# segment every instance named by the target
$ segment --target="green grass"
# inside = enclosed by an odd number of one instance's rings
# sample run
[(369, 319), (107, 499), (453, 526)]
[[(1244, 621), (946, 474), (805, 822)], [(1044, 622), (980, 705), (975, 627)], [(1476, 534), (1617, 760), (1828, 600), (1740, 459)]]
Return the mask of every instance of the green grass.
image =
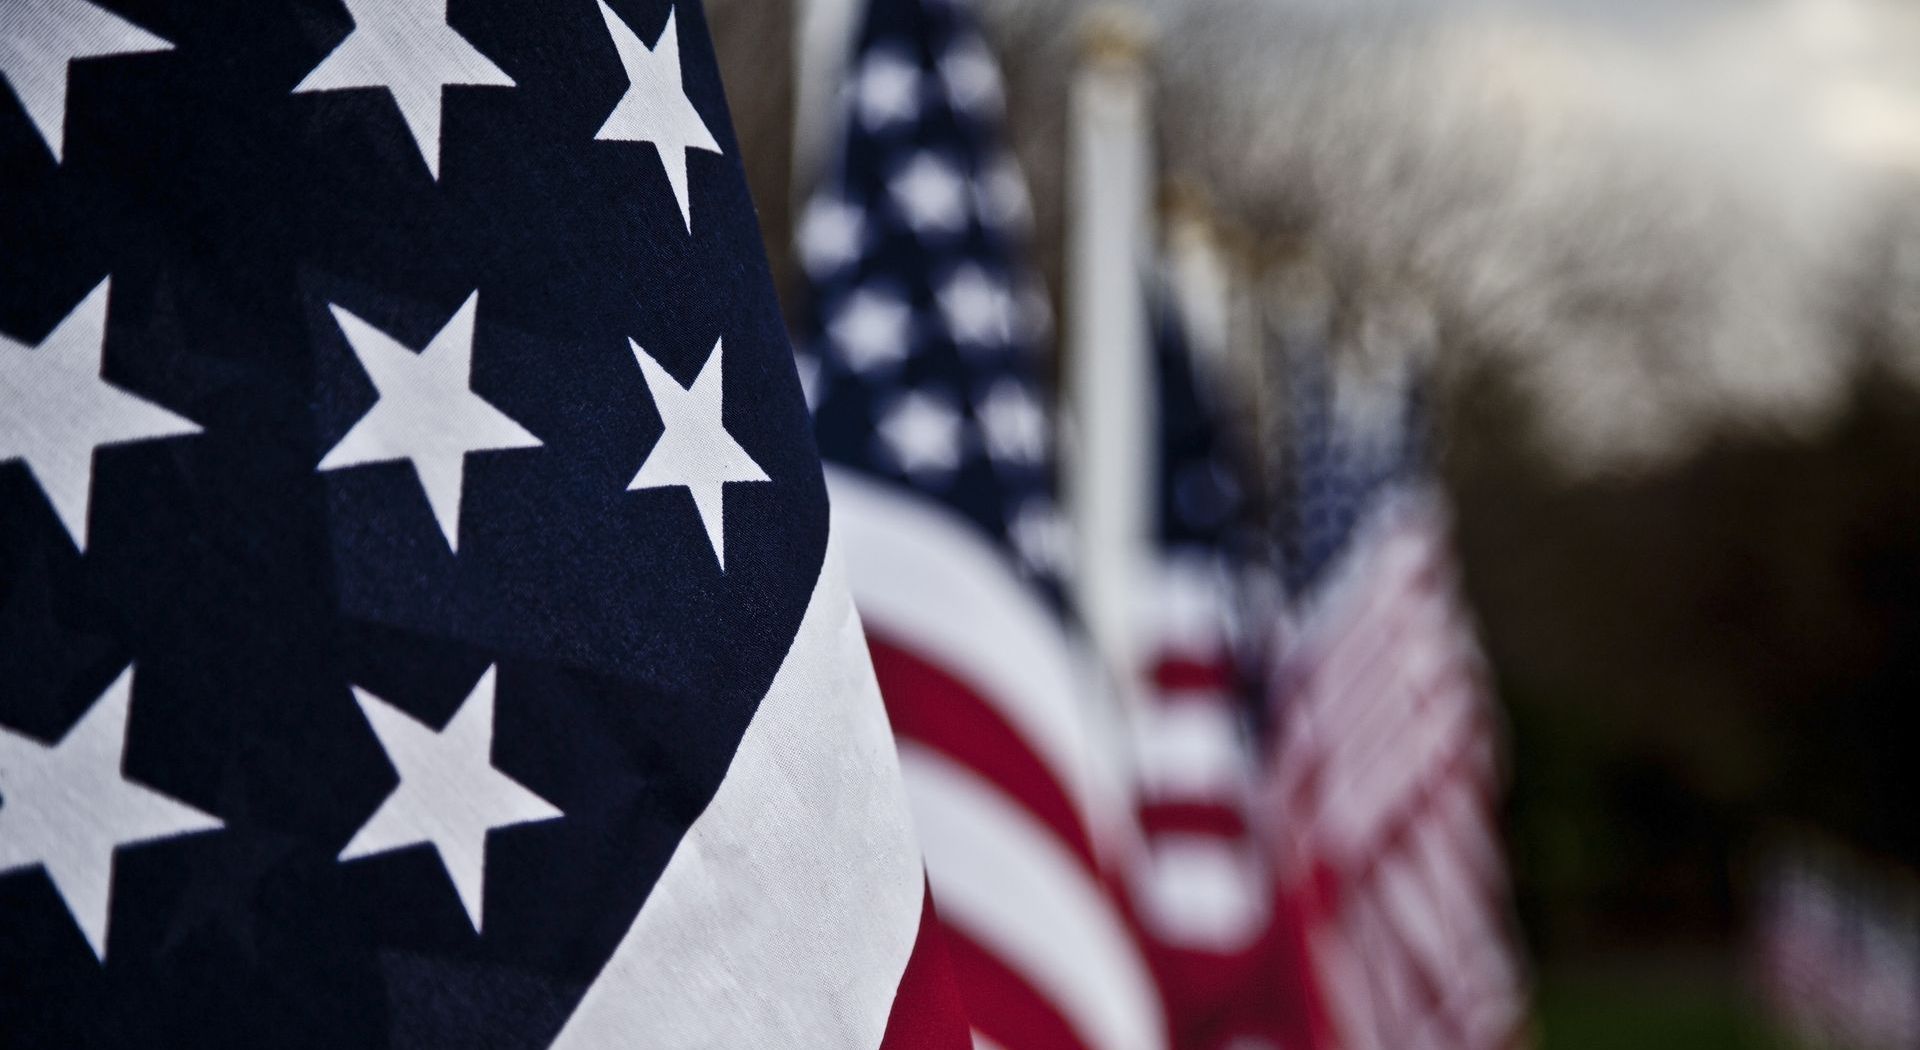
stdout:
[(1793, 1044), (1771, 1028), (1736, 984), (1675, 973), (1663, 967), (1651, 966), (1642, 972), (1599, 975), (1543, 975), (1536, 991), (1535, 1010), (1541, 1050), (1793, 1050)]

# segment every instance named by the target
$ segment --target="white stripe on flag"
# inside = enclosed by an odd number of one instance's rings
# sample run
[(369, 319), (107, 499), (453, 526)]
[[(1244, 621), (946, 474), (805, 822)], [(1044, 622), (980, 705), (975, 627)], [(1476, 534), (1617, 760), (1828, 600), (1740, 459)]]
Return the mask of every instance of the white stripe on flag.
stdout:
[(1441, 815), (1439, 819), (1449, 831), (1456, 849), (1461, 852), (1466, 869), (1485, 886), (1498, 886), (1504, 878), (1504, 861), (1490, 814), (1485, 810), (1483, 801), (1491, 792), (1491, 784), (1458, 778), (1447, 785), (1436, 799), (1435, 806)]
[(1224, 954), (1242, 951), (1264, 931), (1270, 906), (1264, 874), (1247, 841), (1210, 834), (1166, 832), (1155, 836), (1150, 846), (1139, 854), (1132, 884), (1141, 916), (1160, 939), (1182, 948)]
[(1197, 554), (1178, 549), (1161, 553), (1142, 569), (1146, 578), (1134, 589), (1135, 652), (1169, 652), (1202, 659), (1215, 659), (1224, 653), (1233, 635), (1236, 604), (1232, 578), (1221, 555)]
[(1163, 1050), (1165, 1043), (1159, 998), (1138, 948), (1108, 894), (1081, 862), (1018, 804), (970, 770), (925, 747), (903, 742), (900, 757), (917, 822), (924, 828), (928, 873), (943, 921), (965, 934), (1017, 973), (1061, 1014), (1093, 1050)]
[(1249, 792), (1248, 764), (1236, 714), (1225, 700), (1182, 695), (1168, 697), (1161, 703), (1145, 707), (1135, 723), (1135, 739), (1142, 793), (1154, 801), (1214, 802), (1238, 807)]
[(1395, 933), (1411, 969), (1435, 986), (1439, 997), (1444, 1001), (1456, 976), (1450, 968), (1465, 962), (1453, 955), (1460, 947), (1450, 934), (1448, 909), (1460, 907), (1459, 902), (1444, 902), (1438, 898), (1415, 859), (1400, 850), (1383, 855), (1376, 864), (1372, 886), (1375, 899), (1381, 910), (1381, 921)]
[(870, 1050), (882, 1040), (898, 984), (916, 940), (924, 891), (921, 865), (892, 738), (857, 618), (842, 573), (836, 536), (791, 648), (745, 734), (716, 795), (679, 844), (640, 913), (554, 1043), (555, 1050), (622, 1048), (798, 1047)]
[(1431, 790), (1433, 777), (1445, 771), (1439, 757), (1455, 753), (1474, 729), (1472, 712), (1453, 706), (1424, 712), (1425, 721), (1409, 721), (1394, 732), (1394, 751), (1386, 751), (1365, 764), (1337, 754), (1330, 766), (1338, 772), (1324, 799), (1323, 821), (1318, 829), (1327, 850), (1347, 864), (1357, 863), (1377, 848), (1391, 821), (1404, 813), (1409, 799), (1415, 797), (1416, 788)]

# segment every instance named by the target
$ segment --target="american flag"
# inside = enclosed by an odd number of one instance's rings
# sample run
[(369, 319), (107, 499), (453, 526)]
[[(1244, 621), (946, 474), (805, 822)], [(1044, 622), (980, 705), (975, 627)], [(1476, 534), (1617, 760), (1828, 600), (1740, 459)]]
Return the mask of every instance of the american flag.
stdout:
[(1829, 843), (1801, 841), (1764, 858), (1755, 903), (1752, 954), (1761, 997), (1770, 1014), (1803, 1045), (1888, 1050), (1920, 1049), (1920, 891), (1911, 872), (1864, 860)]
[(1275, 680), (1277, 741), (1270, 806), (1280, 826), (1280, 863), (1288, 916), (1298, 922), (1316, 1002), (1315, 1044), (1342, 1050), (1492, 1050), (1522, 1042), (1523, 998), (1509, 933), (1504, 865), (1494, 822), (1498, 796), (1497, 730), (1485, 671), (1452, 567), (1444, 503), (1424, 474), (1417, 386), (1409, 378), (1365, 379), (1336, 373), (1325, 357), (1302, 356), (1290, 375), (1294, 462), (1287, 502), (1286, 573), (1295, 613)]
[(0, 937), (0, 1044), (27, 1047), (962, 1047), (966, 1032), (938, 944), (895, 752), (841, 568), (824, 485), (698, 3), (661, 0), (8, 0), (0, 5)]
[(1146, 1050), (1164, 1045), (1163, 1019), (1135, 933), (1112, 888), (1101, 848), (1104, 829), (1126, 815), (1127, 798), (1109, 764), (1120, 744), (1104, 736), (1088, 696), (1088, 676), (1058, 595), (1067, 544), (1054, 499), (1053, 423), (1038, 377), (1046, 325), (1037, 288), (1023, 262), (1027, 207), (1023, 180), (1000, 140), (1002, 93), (998, 70), (963, 1), (872, 0), (846, 70), (841, 147), (801, 220), (799, 249), (810, 279), (812, 319), (798, 354), (812, 394), (838, 529), (846, 539), (851, 579), (894, 728), (951, 956), (979, 1047)]
[(1154, 359), (1158, 441), (1154, 559), (1140, 602), (1149, 663), (1143, 670), (1145, 700), (1133, 725), (1141, 823), (1147, 840), (1129, 880), (1165, 997), (1177, 1048), (1279, 1046), (1287, 1020), (1286, 997), (1273, 994), (1276, 938), (1273, 883), (1253, 807), (1257, 757), (1250, 718), (1254, 681), (1248, 643), (1249, 585), (1257, 568), (1249, 533), (1251, 511), (1245, 464), (1221, 398), (1226, 376), (1215, 373), (1218, 360), (1194, 354), (1169, 289), (1156, 296)]

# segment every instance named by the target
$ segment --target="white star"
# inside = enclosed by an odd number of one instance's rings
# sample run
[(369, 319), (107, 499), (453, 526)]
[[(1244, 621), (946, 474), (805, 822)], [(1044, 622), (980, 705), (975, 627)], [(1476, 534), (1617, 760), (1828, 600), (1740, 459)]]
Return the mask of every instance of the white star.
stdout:
[(716, 153), (723, 152), (684, 90), (675, 12), (670, 9), (663, 31), (651, 49), (601, 0), (600, 9), (631, 85), (595, 136), (597, 140), (653, 142), (689, 233), (691, 229), (689, 180), (686, 153), (694, 148)]
[(629, 491), (680, 485), (688, 489), (720, 567), (724, 570), (723, 487), (726, 483), (767, 482), (771, 480), (723, 426), (722, 345), (719, 340), (691, 387), (683, 388), (658, 362), (630, 340), (665, 430), (628, 486)]
[(354, 30), (292, 90), (296, 93), (371, 88), (386, 89), (392, 96), (433, 177), (438, 179), (444, 87), (451, 86), (515, 86), (515, 82), (446, 22), (446, 0), (343, 0), (354, 22)]
[(915, 63), (893, 50), (875, 50), (865, 59), (856, 79), (857, 104), (862, 124), (870, 131), (877, 131), (891, 124), (917, 119), (920, 111), (921, 72)]
[(940, 288), (937, 298), (954, 340), (965, 348), (990, 349), (1005, 346), (1012, 336), (1014, 307), (1012, 296), (1004, 283), (993, 278), (979, 264), (968, 262), (959, 267)]
[(939, 67), (952, 106), (957, 110), (978, 117), (996, 116), (1001, 110), (1003, 105), (1003, 89), (998, 69), (991, 54), (978, 38), (967, 37), (952, 45), (939, 61)]
[(1012, 155), (1002, 154), (988, 165), (974, 183), (975, 205), (985, 223), (996, 229), (1023, 236), (1032, 226), (1032, 205), (1023, 173)]
[(55, 746), (46, 746), (29, 737), (0, 728), (0, 874), (42, 866), (100, 962), (106, 956), (115, 852), (118, 848), (223, 827), (222, 821), (125, 778), (121, 770), (134, 672), (129, 665)]
[(1009, 537), (1024, 563), (1035, 571), (1064, 575), (1071, 569), (1072, 535), (1064, 518), (1050, 501), (1043, 497), (1034, 497), (1023, 504), (1008, 523)]
[(949, 474), (960, 464), (962, 421), (949, 399), (915, 390), (897, 401), (876, 428), (898, 467), (905, 473), (921, 476), (935, 476)]
[(1045, 455), (1048, 443), (1048, 420), (1045, 411), (1025, 384), (1013, 379), (1001, 379), (975, 409), (988, 450), (995, 460), (1016, 464), (1028, 465), (1040, 462)]
[(538, 447), (542, 441), (469, 389), (477, 301), (477, 290), (418, 354), (338, 305), (330, 307), (338, 325), (377, 390), (378, 400), (322, 459), (317, 469), (324, 471), (398, 460), (411, 461), (432, 512), (451, 549), (457, 551), (465, 456), (471, 452)]
[(902, 360), (908, 351), (911, 310), (907, 303), (893, 292), (871, 287), (863, 287), (855, 290), (827, 324), (828, 334), (840, 350), (849, 367), (863, 373)]
[(108, 383), (103, 377), (105, 329), (110, 280), (103, 280), (34, 348), (0, 335), (0, 422), (0, 463), (22, 459), (79, 550), (86, 550), (95, 450), (103, 446), (199, 433), (198, 425)]
[(9, 85), (56, 161), (62, 160), (69, 63), (76, 60), (172, 50), (173, 44), (85, 0), (6, 0), (0, 3), (0, 75)]
[(494, 767), (491, 757), (496, 671), (490, 665), (444, 728), (436, 731), (379, 698), (355, 686), (354, 695), (401, 780), (339, 854), (342, 862), (423, 843), (433, 845), (477, 933), (482, 927), (486, 841), (491, 829), (559, 818), (565, 814)]
[(897, 207), (917, 234), (951, 234), (964, 229), (968, 216), (968, 183), (948, 162), (928, 152), (919, 152), (888, 184)]
[(824, 279), (858, 258), (864, 245), (865, 227), (864, 211), (857, 206), (829, 196), (818, 196), (808, 204), (799, 229), (799, 245), (808, 273), (816, 279)]

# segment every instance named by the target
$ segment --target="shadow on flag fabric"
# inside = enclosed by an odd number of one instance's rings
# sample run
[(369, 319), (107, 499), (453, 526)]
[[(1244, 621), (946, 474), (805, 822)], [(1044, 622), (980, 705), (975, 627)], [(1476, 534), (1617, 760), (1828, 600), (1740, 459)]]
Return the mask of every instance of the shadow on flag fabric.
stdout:
[(12, 0), (0, 12), (0, 488), (0, 1041), (15, 1047), (814, 1047), (960, 1050), (968, 1039), (928, 896), (895, 749), (842, 569), (822, 472), (769, 278), (700, 5), (690, 0), (460, 0)]
[(809, 283), (811, 320), (797, 353), (810, 394), (852, 585), (900, 746), (903, 769), (976, 1045), (1004, 1050), (1156, 1050), (1166, 1044), (1160, 1003), (1108, 857), (1117, 833), (1134, 825), (1120, 763), (1125, 743), (1091, 698), (1091, 664), (1059, 600), (1068, 536), (1054, 502), (1053, 420), (1038, 379), (1047, 324), (1040, 292), (1024, 260), (1028, 218), (1024, 181), (1001, 141), (1002, 99), (999, 72), (963, 1), (872, 0), (845, 70), (839, 147), (796, 232)]
[(1501, 781), (1497, 720), (1486, 670), (1458, 585), (1444, 500), (1426, 469), (1425, 426), (1414, 369), (1379, 378), (1339, 373), (1325, 353), (1298, 353), (1288, 373), (1292, 465), (1283, 502), (1284, 574), (1292, 609), (1273, 684), (1275, 747), (1265, 808), (1276, 822), (1283, 909), (1295, 932), (1313, 997), (1312, 1045), (1341, 1050), (1496, 1050), (1525, 1044), (1525, 1002), (1511, 933), (1506, 871), (1496, 820)]

